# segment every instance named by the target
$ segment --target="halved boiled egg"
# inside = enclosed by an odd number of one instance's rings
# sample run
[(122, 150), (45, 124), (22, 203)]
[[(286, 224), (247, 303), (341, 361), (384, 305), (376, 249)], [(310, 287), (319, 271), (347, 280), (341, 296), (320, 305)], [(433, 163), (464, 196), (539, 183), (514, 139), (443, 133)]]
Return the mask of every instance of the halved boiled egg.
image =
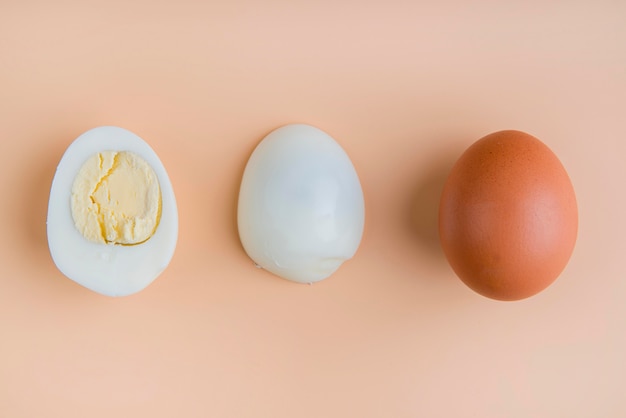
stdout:
[(178, 231), (178, 214), (173, 188), (163, 164), (148, 144), (136, 135), (122, 128), (109, 126), (95, 128), (81, 135), (68, 147), (57, 168), (52, 184), (48, 206), (47, 231), (50, 253), (55, 264), (65, 276), (95, 292), (110, 296), (123, 296), (133, 294), (147, 287), (169, 264), (176, 246)]

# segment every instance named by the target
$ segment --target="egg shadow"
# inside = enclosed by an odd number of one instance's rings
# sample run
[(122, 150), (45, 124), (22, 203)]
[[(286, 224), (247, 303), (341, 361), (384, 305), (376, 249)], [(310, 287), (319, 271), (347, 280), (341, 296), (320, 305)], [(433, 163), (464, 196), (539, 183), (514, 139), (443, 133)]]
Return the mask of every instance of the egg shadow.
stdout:
[(438, 216), (440, 200), (446, 180), (454, 164), (462, 152), (461, 147), (450, 146), (439, 155), (434, 157), (426, 168), (416, 185), (413, 194), (409, 211), (410, 223), (415, 236), (421, 247), (439, 264), (447, 264), (440, 242), (438, 226)]
[(40, 152), (33, 153), (29, 156), (28, 165), (23, 172), (22, 182), (25, 186), (22, 190), (18, 200), (19, 204), (17, 218), (26, 239), (30, 254), (37, 259), (43, 258), (48, 251), (46, 224), (47, 212), (50, 190), (57, 166), (69, 142), (63, 140), (72, 136), (64, 135), (62, 139), (54, 138), (48, 141), (49, 147), (45, 148), (40, 148)]

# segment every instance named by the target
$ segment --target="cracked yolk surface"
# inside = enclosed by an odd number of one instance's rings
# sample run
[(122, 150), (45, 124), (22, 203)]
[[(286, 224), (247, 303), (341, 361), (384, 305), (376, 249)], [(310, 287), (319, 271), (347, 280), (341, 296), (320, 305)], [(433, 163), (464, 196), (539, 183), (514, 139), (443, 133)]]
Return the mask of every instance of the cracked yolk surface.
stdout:
[(130, 245), (139, 244), (149, 239), (155, 232), (159, 222), (161, 213), (161, 192), (156, 174), (147, 162), (137, 155), (126, 151), (104, 151), (90, 157), (82, 166), (73, 183), (71, 199), (72, 216), (76, 227), (86, 239), (96, 243)]

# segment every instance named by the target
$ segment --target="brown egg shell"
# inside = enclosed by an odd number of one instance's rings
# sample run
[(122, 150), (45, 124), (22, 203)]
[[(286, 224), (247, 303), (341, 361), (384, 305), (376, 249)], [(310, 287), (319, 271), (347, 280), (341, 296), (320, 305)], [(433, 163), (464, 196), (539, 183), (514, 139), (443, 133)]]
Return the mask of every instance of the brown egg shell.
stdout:
[(574, 190), (568, 174), (555, 154), (537, 138), (520, 131), (507, 130), (493, 133), (479, 140), (469, 147), (455, 164), (444, 186), (439, 209), (439, 232), (444, 253), (456, 274), (473, 290), (487, 297), (500, 300), (517, 300), (529, 297), (548, 287), (560, 274), (570, 259), (576, 241), (578, 225), (578, 213)]

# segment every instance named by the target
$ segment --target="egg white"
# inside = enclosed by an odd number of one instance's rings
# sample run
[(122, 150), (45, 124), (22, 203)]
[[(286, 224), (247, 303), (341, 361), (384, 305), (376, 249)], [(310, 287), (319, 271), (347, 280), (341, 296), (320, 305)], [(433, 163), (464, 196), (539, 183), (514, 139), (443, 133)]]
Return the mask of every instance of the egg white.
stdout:
[[(125, 296), (141, 291), (156, 279), (168, 265), (172, 258), (176, 247), (178, 232), (178, 218), (177, 207), (172, 185), (165, 169), (157, 155), (148, 144), (138, 136), (127, 130), (118, 127), (106, 126), (92, 129), (82, 134), (68, 147), (58, 165), (51, 187), (47, 219), (47, 233), (50, 252), (53, 260), (59, 270), (70, 279), (91, 290), (107, 296)], [(144, 243), (128, 246), (94, 243), (87, 240), (76, 228), (71, 213), (71, 194), (73, 182), (81, 167), (88, 158), (97, 152), (108, 151), (131, 151), (145, 160), (155, 172), (160, 185), (162, 202), (161, 217), (154, 235)]]
[(334, 139), (320, 129), (305, 124), (292, 124), (278, 128), (266, 136), (256, 148), (248, 160), (241, 183), (238, 205), (238, 227), (241, 243), (249, 257), (260, 267), (280, 277), (299, 283), (314, 283), (329, 277), (346, 261), (354, 256), (359, 246), (363, 234), (365, 214), (363, 193), (357, 173), (348, 155)]

